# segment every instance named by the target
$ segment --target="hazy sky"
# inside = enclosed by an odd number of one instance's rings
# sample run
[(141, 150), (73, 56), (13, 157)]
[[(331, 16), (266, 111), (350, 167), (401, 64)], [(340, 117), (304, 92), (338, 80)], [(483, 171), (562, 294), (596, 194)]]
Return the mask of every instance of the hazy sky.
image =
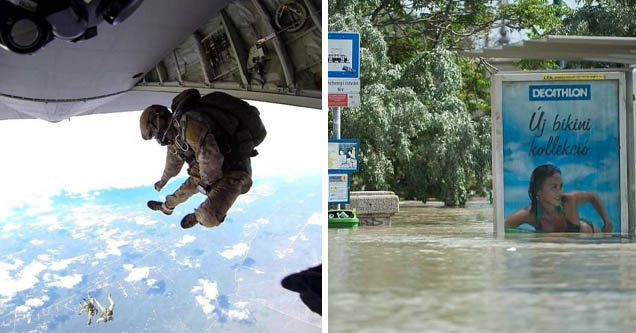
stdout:
[[(51, 123), (41, 120), (0, 120), (0, 141), (3, 147), (3, 157), (0, 166), (0, 221), (11, 212), (11, 207), (25, 205), (47, 208), (50, 203), (50, 197), (64, 191), (75, 194), (85, 194), (91, 191), (108, 188), (130, 188), (140, 186), (152, 186), (161, 176), (165, 160), (166, 148), (160, 146), (154, 141), (145, 141), (141, 139), (139, 124), (140, 111), (74, 117), (69, 121)], [(266, 139), (257, 149), (260, 154), (252, 160), (254, 178), (276, 176), (291, 178), (308, 173), (321, 174), (326, 136), (324, 126), (326, 119), (325, 113), (319, 110), (257, 102), (249, 102), (261, 110), (261, 116), (268, 132)], [(181, 175), (186, 176), (184, 167)]]
[[(510, 41), (510, 44), (519, 42), (523, 40), (527, 39), (527, 35), (528, 30), (517, 31), (508, 29)], [(493, 47), (495, 42), (500, 36), (498, 29), (493, 29), (489, 34), (490, 41), (489, 42), (489, 47)], [(581, 4), (577, 3), (577, 0), (565, 0), (563, 2), (571, 8), (576, 8), (581, 7)], [(483, 42), (479, 42), (475, 47), (477, 49), (484, 47)], [(517, 2), (516, 0), (508, 0), (507, 3), (512, 3)], [(553, 2), (553, 0), (549, 0), (549, 4)]]

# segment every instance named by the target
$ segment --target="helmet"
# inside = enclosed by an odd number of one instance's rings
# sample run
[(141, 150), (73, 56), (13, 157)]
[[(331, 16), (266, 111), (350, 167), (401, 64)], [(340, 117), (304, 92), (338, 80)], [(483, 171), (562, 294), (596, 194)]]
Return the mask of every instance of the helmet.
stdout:
[(151, 105), (142, 112), (140, 119), (140, 127), (142, 138), (145, 140), (151, 140), (154, 136), (159, 142), (161, 140), (167, 128), (172, 115), (170, 111), (165, 106), (159, 105)]

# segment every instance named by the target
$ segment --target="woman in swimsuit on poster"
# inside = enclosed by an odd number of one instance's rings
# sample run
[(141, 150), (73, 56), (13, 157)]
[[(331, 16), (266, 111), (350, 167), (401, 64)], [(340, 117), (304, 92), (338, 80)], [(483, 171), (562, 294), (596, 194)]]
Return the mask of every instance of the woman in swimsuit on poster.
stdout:
[(598, 195), (593, 192), (577, 192), (563, 193), (563, 186), (560, 169), (550, 163), (537, 167), (532, 173), (528, 193), (532, 204), (513, 213), (505, 219), (505, 228), (515, 228), (523, 223), (527, 223), (535, 227), (536, 231), (549, 232), (596, 232), (600, 231), (592, 224), (581, 220), (578, 213), (578, 206), (587, 203), (591, 203), (602, 219), (604, 224), (602, 230), (604, 232), (612, 232), (612, 224)]

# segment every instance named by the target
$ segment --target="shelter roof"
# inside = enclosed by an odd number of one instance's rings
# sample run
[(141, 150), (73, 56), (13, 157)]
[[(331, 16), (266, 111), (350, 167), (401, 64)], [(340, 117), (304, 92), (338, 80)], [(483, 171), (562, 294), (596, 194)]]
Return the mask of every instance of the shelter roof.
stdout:
[(461, 52), (467, 56), (489, 58), (547, 59), (570, 60), (579, 60), (630, 64), (636, 64), (636, 37), (577, 36), (550, 35), (544, 38), (535, 40), (525, 40), (517, 43), (495, 47), (485, 48)]

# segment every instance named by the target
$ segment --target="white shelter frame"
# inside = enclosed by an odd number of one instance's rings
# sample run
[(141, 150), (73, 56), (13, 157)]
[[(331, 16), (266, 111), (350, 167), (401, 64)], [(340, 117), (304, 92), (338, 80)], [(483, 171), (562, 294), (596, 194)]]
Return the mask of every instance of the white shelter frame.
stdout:
[[(604, 75), (603, 80), (618, 80), (619, 134), (620, 208), (620, 233), (626, 233), (634, 230), (633, 226), (634, 222), (627, 220), (629, 216), (635, 217), (632, 213), (636, 211), (635, 178), (633, 167), (630, 173), (630, 181), (628, 187), (628, 152), (629, 150), (630, 167), (634, 166), (634, 156), (636, 156), (636, 146), (633, 142), (636, 125), (632, 107), (629, 111), (630, 125), (627, 124), (626, 77), (626, 69), (610, 69), (612, 70), (558, 71), (524, 72), (502, 72), (493, 76), (491, 82), (491, 102), (492, 144), (493, 188), (493, 204), (494, 232), (497, 237), (505, 236), (504, 217), (503, 150), (503, 135), (502, 92), (503, 82), (510, 81), (535, 81), (554, 82), (554, 79), (546, 80), (544, 75), (551, 75), (558, 78), (569, 74), (572, 78), (567, 81), (581, 80), (586, 82), (585, 76), (593, 76)], [(628, 72), (630, 87), (636, 79), (636, 72)], [(627, 127), (630, 127), (630, 141), (628, 150)], [(632, 100), (631, 88), (629, 106), (633, 106)], [(628, 210), (628, 195), (630, 199)]]

